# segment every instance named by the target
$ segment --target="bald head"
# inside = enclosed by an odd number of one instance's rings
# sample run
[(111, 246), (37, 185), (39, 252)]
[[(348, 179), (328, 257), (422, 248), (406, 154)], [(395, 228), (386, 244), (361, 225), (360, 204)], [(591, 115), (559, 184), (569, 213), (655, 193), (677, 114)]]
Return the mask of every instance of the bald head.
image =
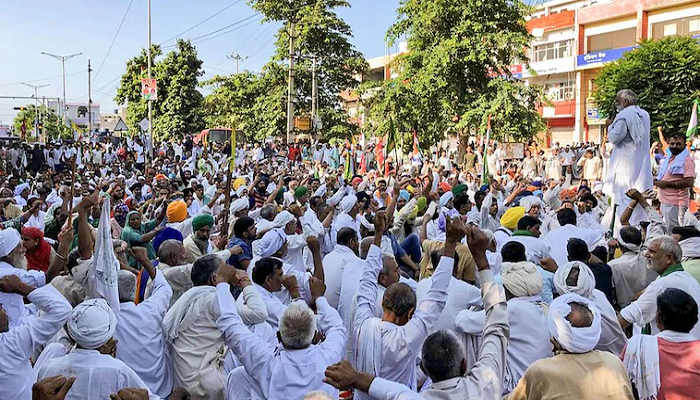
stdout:
[(570, 313), (566, 318), (571, 324), (573, 327), (582, 328), (590, 327), (593, 323), (593, 315), (590, 309), (586, 305), (579, 303), (575, 302), (571, 302), (569, 305), (571, 309)]
[(168, 265), (173, 266), (178, 266), (184, 263), (185, 259), (185, 249), (183, 243), (174, 239), (170, 239), (163, 242), (160, 246), (158, 250), (158, 259), (162, 262)]

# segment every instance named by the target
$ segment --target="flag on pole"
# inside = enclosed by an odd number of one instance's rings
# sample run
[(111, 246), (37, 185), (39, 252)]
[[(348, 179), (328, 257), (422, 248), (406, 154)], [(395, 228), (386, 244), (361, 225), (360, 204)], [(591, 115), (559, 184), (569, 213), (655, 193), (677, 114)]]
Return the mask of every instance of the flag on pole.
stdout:
[(107, 196), (103, 203), (95, 246), (93, 260), (88, 273), (89, 287), (88, 298), (104, 298), (112, 309), (116, 311), (120, 311), (120, 305), (118, 293), (118, 279), (117, 275), (120, 267), (114, 252), (110, 226), (110, 200)]
[(375, 151), (375, 154), (377, 162), (377, 166), (380, 171), (381, 169), (384, 164), (385, 154), (384, 152), (383, 139), (380, 137), (377, 138), (377, 143)]
[(387, 141), (386, 152), (387, 156), (395, 149), (396, 145), (395, 139), (396, 135), (396, 128), (394, 123), (393, 118), (390, 117), (390, 121), (389, 132), (387, 139)]
[(698, 99), (694, 99), (690, 120), (686, 134), (688, 140), (689, 139), (698, 134), (698, 106), (699, 102)]
[(350, 181), (354, 175), (354, 169), (353, 160), (351, 156), (352, 149), (346, 152), (346, 160), (344, 176), (346, 183)]
[(412, 161), (416, 162), (420, 162), (422, 158), (422, 153), (419, 145), (419, 141), (416, 133), (414, 130), (413, 135), (413, 146)]
[(488, 161), (487, 157), (488, 153), (487, 152), (489, 146), (491, 133), (491, 115), (489, 115), (487, 125), (486, 140), (484, 146), (482, 161), (483, 163), (482, 184), (489, 184), (489, 178)]

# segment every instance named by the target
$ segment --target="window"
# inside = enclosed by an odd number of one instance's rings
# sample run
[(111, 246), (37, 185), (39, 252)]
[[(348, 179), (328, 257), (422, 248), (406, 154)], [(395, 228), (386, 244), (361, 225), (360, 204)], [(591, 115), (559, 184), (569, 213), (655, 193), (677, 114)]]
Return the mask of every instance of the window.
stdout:
[(553, 82), (549, 82), (544, 85), (544, 90), (546, 95), (550, 101), (555, 102), (566, 101), (574, 99), (574, 80), (565, 80), (567, 81)]
[(590, 36), (587, 39), (588, 44), (587, 49), (587, 53), (599, 51), (608, 50), (627, 47), (636, 45), (636, 28), (629, 28), (626, 29)]
[(696, 35), (700, 34), (700, 16), (695, 16), (687, 17), (674, 20), (656, 23), (651, 25), (651, 34), (652, 38), (661, 38), (669, 36), (682, 35)]
[(553, 42), (534, 46), (532, 52), (533, 53), (532, 60), (534, 62), (538, 62), (570, 57), (573, 55), (572, 49), (573, 45), (573, 40), (567, 40), (565, 41)]

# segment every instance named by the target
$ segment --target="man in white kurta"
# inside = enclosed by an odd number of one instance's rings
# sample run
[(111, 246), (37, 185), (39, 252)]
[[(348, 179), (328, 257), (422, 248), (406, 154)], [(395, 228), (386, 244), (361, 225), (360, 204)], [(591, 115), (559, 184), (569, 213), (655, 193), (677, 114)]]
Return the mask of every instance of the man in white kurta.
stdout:
[(347, 266), (361, 259), (356, 254), (358, 249), (357, 234), (352, 228), (343, 228), (339, 231), (338, 238), (338, 242), (330, 253), (323, 258), (323, 263), (326, 288), (325, 298), (332, 307), (338, 309), (339, 300), (343, 283), (343, 272)]
[[(633, 188), (643, 193), (653, 188), (653, 181), (651, 163), (649, 155), (650, 147), (650, 117), (646, 111), (637, 106), (637, 95), (630, 90), (621, 90), (617, 95), (615, 102), (618, 113), (608, 129), (608, 141), (614, 146), (612, 151), (604, 180), (604, 193), (609, 194), (612, 200), (612, 204), (618, 204), (617, 213), (618, 219), (631, 200), (625, 196), (625, 192)], [(629, 222), (634, 225), (646, 218), (642, 210), (635, 209)]]
[[(200, 275), (200, 269), (211, 271), (209, 277), (201, 277), (202, 281), (193, 282), (195, 286), (188, 290), (168, 311), (163, 321), (163, 329), (171, 351), (174, 375), (174, 384), (187, 389), (193, 399), (223, 399), (223, 392), (225, 376), (224, 366), (225, 348), (224, 340), (221, 331), (215, 326), (218, 315), (214, 310), (214, 303), (216, 299), (216, 289), (213, 285), (213, 277), (217, 269), (224, 265), (224, 261), (215, 255), (206, 255), (193, 264), (193, 276)], [(248, 310), (244, 322), (249, 323), (253, 321), (258, 324), (268, 318), (264, 306), (257, 292), (252, 286), (245, 287), (241, 296), (248, 300), (244, 307)], [(212, 262), (219, 265), (213, 270), (203, 264)], [(251, 320), (245, 320), (252, 316)]]
[[(323, 381), (326, 367), (340, 361), (346, 340), (347, 332), (336, 310), (331, 307), (323, 297), (318, 297), (314, 300), (318, 313), (318, 327), (326, 336), (324, 341), (317, 345), (311, 344), (304, 348), (294, 349), (283, 345), (278, 347), (262, 340), (247, 329), (236, 312), (228, 283), (218, 283), (217, 288), (217, 303), (220, 314), (217, 324), (225, 336), (226, 342), (243, 366), (232, 371), (228, 377), (226, 391), (227, 399), (276, 399), (285, 400), (302, 398), (308, 392), (317, 390), (325, 392), (334, 398), (338, 396), (338, 391)], [(307, 307), (299, 302), (298, 307)]]
[[(132, 297), (131, 302), (120, 298), (120, 310), (116, 312), (117, 322), (115, 337), (119, 342), (116, 357), (126, 363), (138, 374), (151, 391), (163, 398), (169, 396), (173, 387), (172, 362), (163, 333), (162, 324), (163, 318), (169, 306), (171, 297), (173, 292), (161, 272), (156, 272), (150, 297), (139, 304), (135, 304)], [(134, 289), (136, 281), (133, 277)], [(119, 271), (128, 274), (132, 273)]]
[[(26, 297), (30, 302), (45, 313), (42, 317), (33, 319), (27, 323), (7, 331), (7, 326), (0, 326), (0, 379), (0, 399), (9, 399), (28, 400), (32, 398), (32, 385), (37, 381), (37, 376), (30, 363), (30, 359), (38, 348), (48, 342), (63, 326), (70, 316), (72, 308), (66, 300), (56, 289), (49, 285), (36, 290), (13, 276), (0, 277), (0, 291)], [(0, 316), (6, 313), (0, 307)]]
[(124, 388), (147, 389), (149, 400), (156, 400), (160, 398), (151, 392), (137, 374), (123, 362), (113, 357), (110, 353), (110, 348), (116, 345), (113, 338), (114, 331), (116, 327), (116, 317), (104, 299), (89, 299), (77, 306), (73, 311), (66, 325), (68, 333), (75, 342), (77, 346), (66, 354), (45, 360), (37, 367), (37, 379), (42, 379), (59, 375), (77, 378), (65, 399), (72, 400), (95, 399), (104, 399)]
[[(358, 346), (371, 346), (381, 353), (374, 356), (380, 363), (374, 365), (375, 375), (404, 384), (415, 390), (417, 386), (416, 377), (416, 359), (424, 339), (429, 333), (438, 319), (447, 301), (447, 291), (454, 262), (454, 258), (443, 256), (433, 276), (433, 283), (424, 300), (418, 304), (415, 314), (405, 325), (401, 326), (375, 318), (377, 278), (382, 266), (381, 249), (375, 244), (382, 242), (375, 239), (375, 243), (371, 246), (367, 259), (367, 263), (357, 295), (357, 310), (354, 323), (354, 333)], [(378, 324), (379, 338), (374, 338), (381, 343), (367, 343), (367, 334), (362, 330), (375, 330)], [(355, 394), (359, 400), (369, 398), (364, 393)], [(369, 332), (370, 337), (376, 334)], [(363, 352), (358, 348), (358, 354)]]

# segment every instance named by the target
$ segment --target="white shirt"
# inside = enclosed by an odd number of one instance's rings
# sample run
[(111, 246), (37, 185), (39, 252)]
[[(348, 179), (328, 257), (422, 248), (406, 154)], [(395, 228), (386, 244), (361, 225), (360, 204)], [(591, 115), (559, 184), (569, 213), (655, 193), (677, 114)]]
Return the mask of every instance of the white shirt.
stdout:
[(353, 218), (348, 214), (342, 211), (335, 220), (332, 225), (331, 236), (332, 243), (333, 245), (337, 244), (337, 235), (340, 230), (345, 227), (349, 227), (355, 230), (358, 236), (358, 240), (361, 240), (360, 233), (360, 223), (358, 217)]
[(25, 324), (0, 334), (0, 383), (0, 399), (7, 399), (30, 400), (32, 396), (32, 385), (37, 381), (37, 376), (30, 363), (30, 359), (38, 348), (46, 344), (62, 327), (71, 315), (72, 308), (62, 295), (52, 286), (48, 285), (33, 291), (27, 297), (35, 306), (46, 313), (44, 316), (32, 320)]
[(550, 257), (550, 247), (540, 236), (540, 238), (532, 236), (522, 235), (516, 235), (508, 238), (506, 242), (519, 242), (525, 247), (527, 260), (538, 266), (541, 259)]
[[(318, 345), (312, 345), (304, 349), (294, 349), (277, 348), (251, 332), (242, 322), (236, 311), (228, 283), (220, 283), (217, 287), (217, 307), (220, 315), (217, 321), (217, 326), (224, 334), (226, 343), (232, 350), (243, 366), (236, 369), (229, 374), (226, 390), (227, 398), (232, 399), (246, 398), (241, 393), (252, 399), (288, 400), (301, 398), (310, 391), (319, 390), (327, 393), (334, 398), (338, 398), (338, 390), (323, 382), (327, 366), (340, 362), (346, 339), (347, 332), (338, 314), (322, 296), (316, 300), (318, 328), (326, 334), (326, 339)], [(248, 385), (230, 384), (231, 380), (239, 381), (241, 373), (247, 377)]]
[[(443, 256), (433, 276), (433, 283), (424, 300), (419, 303), (413, 316), (405, 326), (399, 326), (387, 321), (381, 321), (381, 336), (382, 346), (381, 363), (379, 376), (394, 381), (405, 384), (414, 390), (417, 386), (416, 379), (416, 358), (426, 337), (433, 328), (443, 309), (447, 300), (447, 291), (454, 262), (453, 258)], [(358, 291), (357, 308), (353, 329), (353, 333), (357, 341), (364, 322), (374, 317), (378, 274), (382, 267), (382, 260), (381, 249), (375, 245), (372, 245), (367, 258), (367, 263)], [(366, 395), (362, 393), (357, 393), (358, 400), (367, 399)]]
[(557, 265), (561, 266), (568, 262), (568, 257), (567, 244), (569, 239), (574, 238), (579, 238), (585, 241), (590, 249), (599, 241), (603, 238), (604, 234), (603, 230), (593, 230), (581, 228), (570, 224), (565, 225), (565, 226), (551, 230), (543, 239), (546, 244), (550, 246), (551, 256), (557, 263)]
[[(4, 293), (0, 292), (0, 303), (7, 314), (9, 321), (9, 328), (12, 329), (27, 321), (30, 316), (29, 310), (25, 307), (22, 295)], [(45, 272), (33, 270), (26, 270), (15, 268), (6, 262), (0, 261), (0, 278), (7, 275), (16, 275), (26, 284), (36, 288), (43, 287), (46, 283), (46, 277)]]
[[(540, 295), (526, 297), (514, 297), (507, 301), (508, 320), (510, 327), (510, 333), (507, 352), (507, 362), (504, 380), (503, 395), (513, 390), (529, 365), (538, 360), (552, 356), (552, 348), (544, 304), (540, 302)], [(455, 323), (459, 331), (469, 335), (481, 337), (485, 322), (485, 310), (477, 311), (463, 310), (457, 316)]]
[(338, 309), (338, 304), (340, 299), (341, 291), (344, 282), (343, 277), (344, 271), (346, 266), (361, 259), (347, 246), (337, 244), (332, 251), (323, 258), (323, 264), (326, 288), (326, 291), (324, 296), (332, 307)]
[(163, 398), (168, 397), (173, 388), (172, 361), (163, 335), (162, 320), (169, 306), (171, 297), (173, 292), (164, 277), (163, 273), (157, 272), (153, 285), (153, 290), (150, 297), (138, 305), (131, 302), (120, 303), (120, 311), (115, 312), (118, 321), (114, 337), (119, 341), (116, 358), (122, 361), (134, 370), (152, 392)]
[(137, 154), (136, 163), (144, 163), (145, 161), (144, 154), (144, 150), (142, 146), (137, 143), (134, 143), (133, 148), (134, 150)]
[[(434, 326), (433, 332), (442, 329), (456, 330), (455, 323), (455, 319), (460, 312), (472, 306), (482, 306), (482, 301), (480, 289), (468, 283), (451, 276), (448, 288), (448, 297), (444, 308), (437, 321)], [(417, 287), (416, 294), (417, 304), (426, 298), (433, 283), (433, 277), (432, 276), (418, 282)]]
[(304, 260), (302, 252), (305, 247), (307, 247), (305, 235), (301, 234), (293, 234), (291, 235), (287, 235), (286, 239), (288, 248), (287, 253), (282, 259), (287, 263), (288, 263), (301, 272), (306, 272), (307, 269)]
[[(110, 395), (124, 388), (149, 389), (134, 371), (121, 361), (108, 355), (101, 354), (96, 350), (90, 350), (77, 348), (64, 356), (48, 360), (40, 366), (37, 372), (38, 379), (60, 375), (68, 377), (74, 376), (76, 379), (71, 389), (66, 396), (66, 400), (108, 399)], [(159, 400), (160, 398), (149, 391), (149, 400)]]
[[(651, 333), (654, 335), (659, 332), (658, 328), (654, 322), (656, 317), (657, 305), (656, 301), (659, 294), (663, 292), (666, 288), (674, 288), (682, 290), (689, 294), (700, 305), (700, 284), (688, 273), (684, 271), (677, 271), (665, 276), (661, 276), (649, 285), (641, 296), (635, 301), (621, 310), (620, 315), (627, 321), (642, 327), (648, 323), (651, 323)], [(697, 339), (700, 339), (700, 324), (696, 323), (692, 330), (689, 333)]]
[(34, 227), (38, 229), (43, 232), (44, 232), (45, 226), (45, 212), (43, 211), (39, 211), (37, 217), (33, 214), (29, 217), (27, 221), (24, 225), (24, 227)]
[(568, 152), (565, 150), (559, 154), (562, 160), (562, 166), (568, 166), (572, 164), (572, 162), (574, 155), (573, 151), (569, 150)]
[(259, 148), (254, 149), (253, 153), (253, 157), (255, 161), (261, 161), (264, 157), (264, 153), (262, 148), (258, 147)]

